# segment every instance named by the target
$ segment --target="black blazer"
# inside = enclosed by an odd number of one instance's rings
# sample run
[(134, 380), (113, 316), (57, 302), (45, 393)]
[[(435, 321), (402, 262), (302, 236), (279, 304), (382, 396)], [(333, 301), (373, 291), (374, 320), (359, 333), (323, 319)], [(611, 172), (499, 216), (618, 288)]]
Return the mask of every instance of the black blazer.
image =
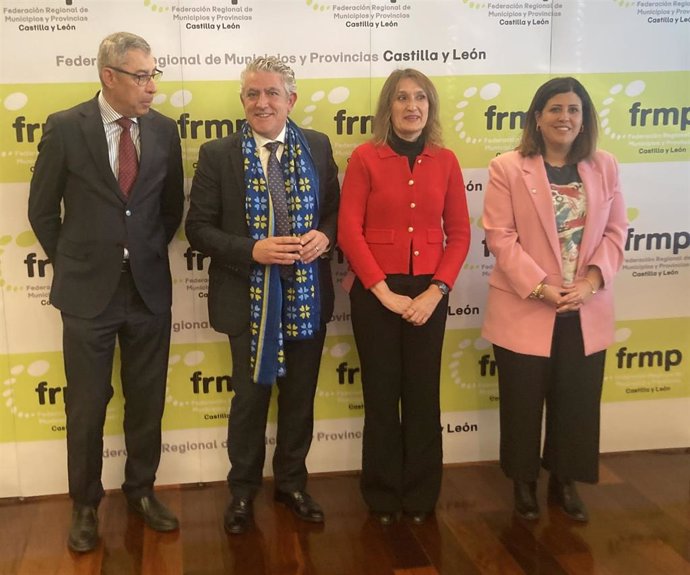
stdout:
[[(189, 210), (186, 220), (186, 234), (192, 247), (210, 257), (208, 306), (210, 323), (217, 331), (231, 335), (238, 335), (248, 328), (250, 319), (249, 276), (255, 240), (250, 237), (245, 217), (245, 186), (240, 132), (201, 146), (198, 164), (192, 184)], [(319, 230), (329, 237), (331, 252), (335, 245), (337, 232), (337, 215), (340, 188), (337, 176), (338, 169), (333, 159), (330, 141), (326, 135), (312, 130), (303, 130), (319, 175)], [(322, 323), (329, 321), (333, 313), (334, 293), (329, 257), (319, 260)]]
[(85, 318), (95, 317), (104, 310), (116, 289), (120, 279), (124, 246), (129, 250), (131, 271), (138, 290), (148, 308), (154, 313), (162, 313), (171, 307), (172, 291), (168, 257), (168, 245), (181, 221), (184, 205), (183, 177), (180, 141), (175, 122), (153, 110), (139, 118), (141, 151), (139, 173), (128, 200), (122, 193), (110, 166), (106, 138), (97, 97), (74, 107), (49, 116), (38, 148), (39, 152), (30, 186), (29, 203), (29, 219), (36, 236), (53, 265), (54, 273), (50, 299), (54, 306), (69, 314)]

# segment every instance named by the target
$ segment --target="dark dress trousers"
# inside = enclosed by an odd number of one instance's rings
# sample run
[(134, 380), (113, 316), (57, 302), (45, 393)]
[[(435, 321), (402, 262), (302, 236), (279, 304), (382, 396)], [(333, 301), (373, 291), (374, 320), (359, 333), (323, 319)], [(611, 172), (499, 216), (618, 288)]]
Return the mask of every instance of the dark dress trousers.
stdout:
[[(190, 207), (186, 222), (186, 233), (192, 247), (210, 256), (208, 305), (210, 323), (216, 330), (229, 335), (233, 363), (232, 382), (234, 393), (228, 427), (228, 449), (231, 465), (228, 480), (233, 495), (252, 498), (260, 486), (265, 455), (265, 431), (272, 386), (253, 383), (250, 379), (249, 354), (250, 341), (249, 330), (250, 316), (249, 277), (255, 240), (250, 237), (245, 217), (245, 187), (240, 133), (207, 143), (201, 147), (198, 165), (192, 185)], [(287, 376), (278, 379), (278, 429), (273, 465), (276, 488), (283, 491), (304, 490), (307, 479), (305, 460), (311, 443), (313, 426), (313, 404), (327, 322), (333, 314), (334, 294), (329, 258), (319, 260), (322, 330), (312, 339), (285, 343)], [(319, 177), (319, 230), (329, 238), (331, 248), (335, 245), (339, 194), (339, 185), (330, 142), (324, 134), (310, 130), (304, 130)]]
[[(124, 427), (127, 455), (123, 488), (129, 497), (142, 497), (151, 493), (160, 457), (161, 426), (169, 352), (172, 290), (167, 248), (182, 218), (184, 199), (180, 140), (174, 121), (152, 110), (139, 118), (140, 136), (139, 173), (128, 198), (123, 195), (110, 165), (106, 137), (97, 97), (73, 108), (49, 116), (39, 147), (39, 153), (30, 187), (29, 218), (35, 234), (52, 263), (54, 272), (50, 300), (61, 311), (63, 322), (63, 350), (67, 383), (66, 404), (69, 486), (71, 498), (78, 504), (97, 505), (103, 494), (101, 479), (104, 422), (107, 404), (113, 393), (111, 380), (116, 339), (121, 351), (121, 376), (125, 406)], [(124, 248), (129, 252), (129, 264), (123, 267)]]

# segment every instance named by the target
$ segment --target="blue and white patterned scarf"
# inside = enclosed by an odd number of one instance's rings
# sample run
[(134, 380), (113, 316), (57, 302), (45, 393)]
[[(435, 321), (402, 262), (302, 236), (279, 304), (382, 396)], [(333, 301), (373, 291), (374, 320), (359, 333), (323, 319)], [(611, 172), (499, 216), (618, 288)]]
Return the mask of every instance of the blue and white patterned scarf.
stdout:
[[(251, 374), (253, 382), (263, 384), (275, 384), (276, 378), (287, 374), (283, 343), (284, 339), (291, 340), (310, 339), (320, 328), (320, 305), (318, 259), (309, 264), (297, 261), (293, 266), (294, 272), (290, 280), (281, 280), (278, 265), (253, 264), (250, 273)], [(318, 207), (319, 187), (318, 175), (306, 139), (294, 122), (288, 118), (286, 129), (284, 148), (280, 163), (285, 177), (285, 184), (288, 197), (288, 208), (293, 236), (300, 236), (317, 227), (319, 211)], [(242, 128), (242, 147), (246, 196), (245, 207), (247, 224), (251, 238), (259, 240), (275, 235), (274, 213), (266, 178), (250, 125), (246, 121)]]

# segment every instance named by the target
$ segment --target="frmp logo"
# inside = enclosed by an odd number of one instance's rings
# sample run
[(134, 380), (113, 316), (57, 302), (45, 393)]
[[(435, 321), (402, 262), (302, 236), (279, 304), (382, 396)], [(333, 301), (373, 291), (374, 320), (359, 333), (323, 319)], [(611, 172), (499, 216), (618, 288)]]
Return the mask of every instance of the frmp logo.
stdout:
[(466, 5), (468, 7), (472, 9), (478, 10), (482, 9), (486, 7), (486, 3), (483, 3), (477, 2), (473, 0), (462, 0), (462, 3)]
[(221, 394), (222, 393), (227, 393), (232, 391), (232, 377), (226, 374), (220, 375), (206, 376), (200, 371), (198, 370), (193, 372), (189, 379), (192, 385), (192, 392), (196, 395), (201, 394), (206, 395), (213, 393)]
[(681, 251), (690, 247), (690, 232), (686, 231), (668, 232), (660, 232), (640, 233), (633, 227), (629, 227), (625, 247), (625, 251), (663, 251), (670, 250), (675, 256)]
[(51, 275), (50, 259), (46, 258), (38, 243), (36, 236), (32, 231), (25, 231), (13, 236), (9, 234), (0, 237), (0, 286), (9, 291), (24, 291), (27, 287), (27, 281), (49, 285), (41, 280), (50, 279)]
[(47, 269), (50, 264), (50, 260), (47, 258), (39, 258), (35, 252), (29, 252), (23, 262), (26, 267), (26, 273), (28, 278), (32, 278), (36, 277), (43, 278), (47, 277)]
[(323, 12), (331, 9), (331, 3), (321, 2), (314, 0), (305, 0), (307, 7), (308, 7), (315, 11), (319, 11)]
[(681, 350), (677, 349), (629, 351), (628, 347), (622, 346), (616, 352), (616, 365), (619, 370), (628, 369), (662, 368), (666, 372), (681, 365), (683, 357)]
[[(495, 83), (488, 83), (481, 87), (473, 86), (466, 89), (463, 94), (463, 99), (457, 102), (456, 107), (459, 111), (452, 117), (455, 124), (455, 130), (460, 140), (467, 144), (476, 144), (481, 142), (483, 138), (479, 135), (480, 130), (474, 133), (467, 128), (465, 115), (470, 105), (476, 103), (481, 105), (480, 100), (489, 101), (496, 99), (500, 94), (502, 90), (501, 84)], [(487, 119), (486, 130), (503, 129), (502, 121), (504, 117), (509, 114), (506, 112), (496, 113), (497, 105), (490, 105), (487, 109), (484, 115)], [(501, 125), (494, 128), (493, 118), (500, 118), (499, 122)], [(470, 114), (467, 116), (472, 116), (475, 114)]]
[(659, 125), (666, 126), (670, 125), (675, 126), (679, 126), (681, 131), (685, 131), (690, 124), (690, 106), (684, 106), (680, 108), (674, 107), (665, 107), (655, 108), (647, 107), (643, 108), (642, 103), (638, 101), (633, 103), (629, 110), (631, 127), (639, 126), (644, 127), (648, 125), (659, 126)]
[[(685, 131), (690, 124), (690, 106), (680, 105), (657, 105), (658, 96), (648, 89), (648, 83), (640, 78), (624, 84), (616, 83), (608, 91), (608, 95), (602, 102), (602, 106), (599, 111), (600, 123), (604, 135), (615, 140), (630, 138), (631, 134), (638, 133), (640, 128), (665, 128), (667, 132), (677, 127), (681, 132)], [(668, 93), (669, 85), (664, 85), (664, 94)], [(684, 91), (678, 90), (681, 95)], [(630, 128), (636, 129), (630, 132)]]
[(182, 255), (186, 263), (186, 269), (189, 271), (203, 271), (205, 268), (205, 260), (207, 260), (208, 256), (206, 256), (200, 252), (193, 250), (190, 245)]
[(338, 383), (339, 385), (343, 385), (346, 383), (350, 384), (354, 384), (358, 375), (361, 371), (360, 367), (350, 367), (348, 362), (341, 362), (336, 368)]
[(3, 406), (15, 419), (23, 421), (34, 420), (38, 425), (45, 422), (40, 420), (53, 419), (53, 416), (64, 419), (64, 397), (66, 389), (64, 385), (64, 375), (61, 354), (46, 354), (40, 359), (33, 357), (14, 355), (9, 361), (9, 371), (3, 382)]

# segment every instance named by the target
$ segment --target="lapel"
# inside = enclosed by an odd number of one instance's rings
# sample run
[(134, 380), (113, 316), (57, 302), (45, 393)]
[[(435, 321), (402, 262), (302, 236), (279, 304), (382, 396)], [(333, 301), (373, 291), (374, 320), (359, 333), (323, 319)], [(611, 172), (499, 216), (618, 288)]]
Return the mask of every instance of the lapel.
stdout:
[(97, 172), (103, 177), (107, 185), (123, 200), (125, 199), (120, 189), (119, 185), (110, 165), (108, 147), (97, 97), (87, 103), (81, 112), (85, 120), (79, 124), (82, 129), (89, 153), (96, 167)]
[(241, 132), (237, 132), (237, 137), (230, 140), (230, 148), (229, 153), (232, 165), (232, 169), (235, 177), (237, 188), (243, 197), (245, 193), (244, 170), (244, 161), (241, 146)]
[(539, 220), (547, 236), (551, 248), (558, 261), (561, 262), (561, 254), (551, 193), (551, 189), (541, 155), (528, 157), (522, 157), (522, 176), (529, 196), (533, 204)]
[(159, 131), (155, 129), (155, 116), (150, 112), (145, 115), (138, 118), (140, 143), (139, 170), (130, 194), (130, 201), (136, 201), (139, 194), (138, 189), (141, 183), (147, 180), (147, 175), (153, 168), (156, 162), (156, 150), (160, 149), (158, 139), (161, 137)]
[[(580, 250), (580, 254), (590, 254), (590, 246), (597, 245), (602, 237), (594, 237), (599, 233), (601, 229), (597, 222), (591, 221), (600, 214), (603, 200), (603, 196), (602, 192), (604, 189), (602, 173), (594, 159), (590, 159), (578, 163), (578, 172), (582, 181), (585, 193), (586, 199), (587, 220), (590, 220), (589, 225), (585, 224)], [(584, 259), (580, 257), (580, 263)]]

